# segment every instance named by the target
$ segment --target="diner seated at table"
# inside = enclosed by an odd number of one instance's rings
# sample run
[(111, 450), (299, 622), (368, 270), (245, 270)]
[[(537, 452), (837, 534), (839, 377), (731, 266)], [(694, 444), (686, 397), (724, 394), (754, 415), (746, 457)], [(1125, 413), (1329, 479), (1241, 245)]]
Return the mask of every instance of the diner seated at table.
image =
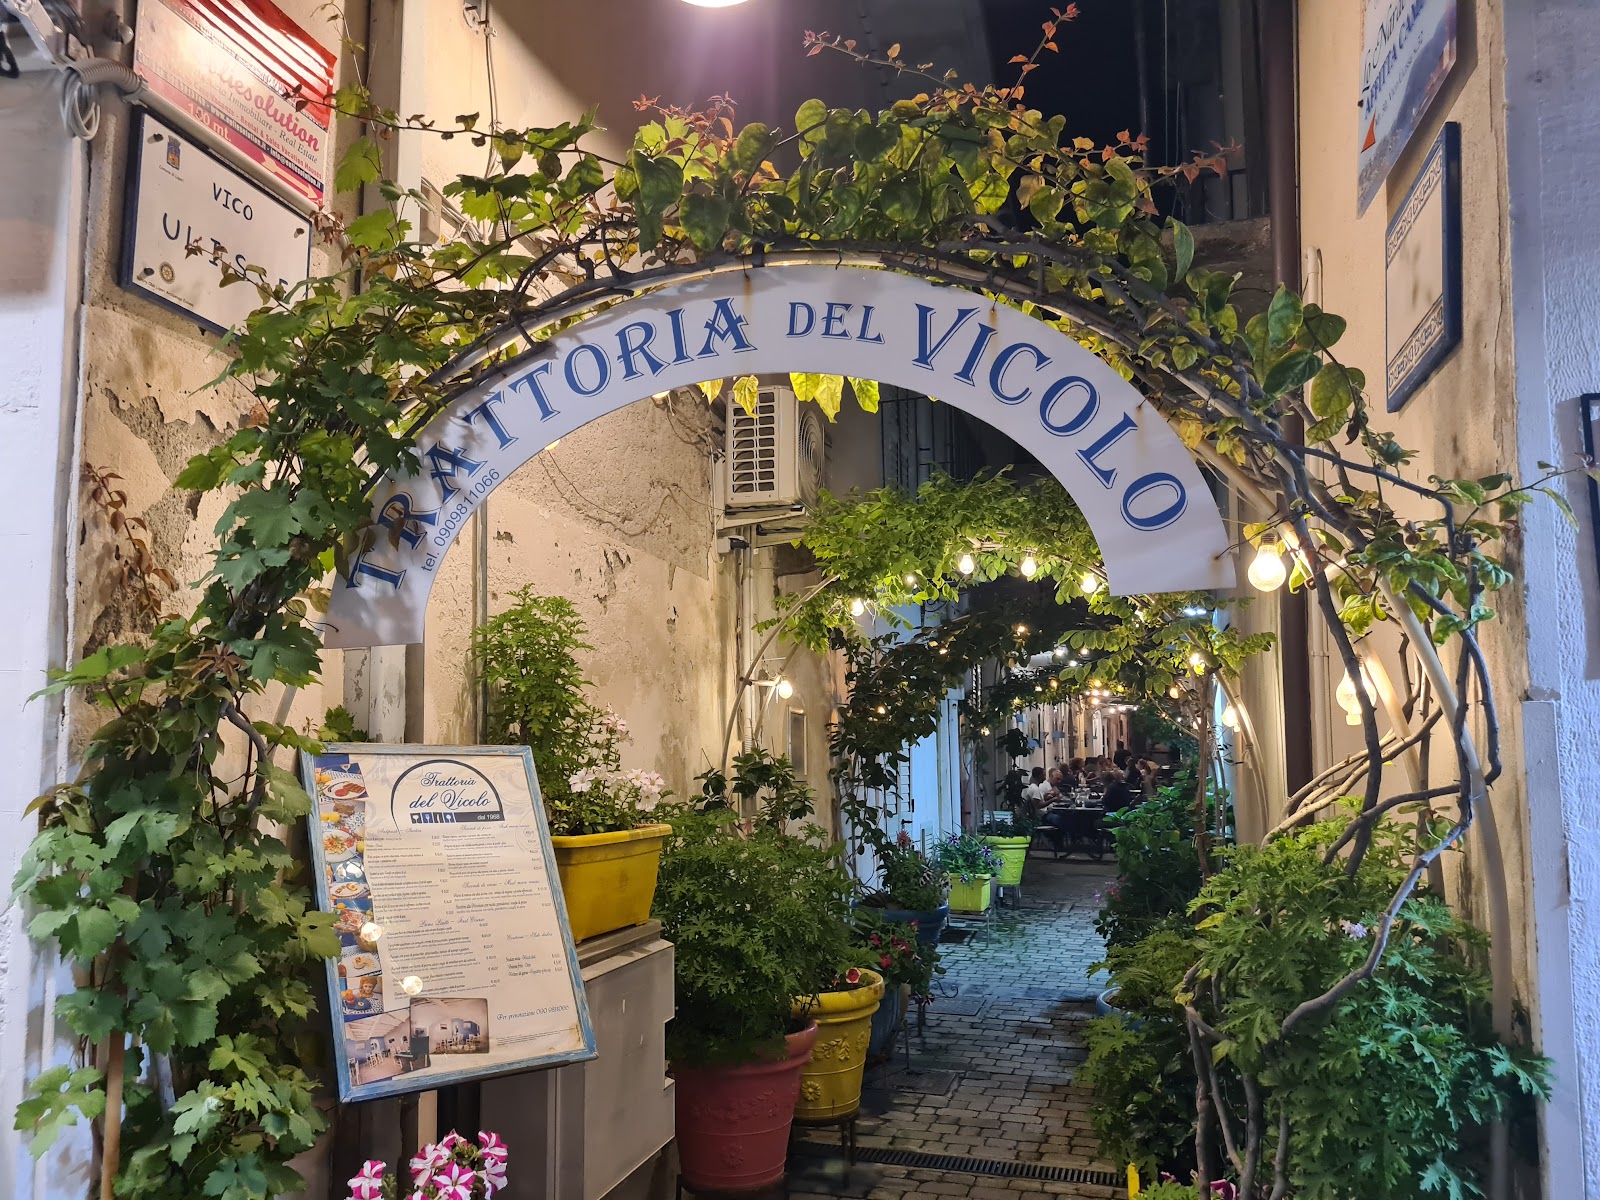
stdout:
[(1129, 783), (1126, 771), (1113, 765), (1102, 771), (1101, 780), (1104, 790), (1102, 805), (1106, 813), (1116, 812), (1140, 803), (1140, 796)]

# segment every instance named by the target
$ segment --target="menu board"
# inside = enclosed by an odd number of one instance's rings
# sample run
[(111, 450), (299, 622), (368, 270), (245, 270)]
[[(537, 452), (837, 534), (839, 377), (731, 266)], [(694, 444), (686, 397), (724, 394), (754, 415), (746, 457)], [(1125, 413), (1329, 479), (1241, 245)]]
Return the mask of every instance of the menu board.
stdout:
[(327, 964), (341, 1101), (360, 1101), (595, 1057), (595, 1042), (533, 767), (527, 748), (344, 744), (302, 756), (302, 772), (315, 806), (310, 821), (319, 902), (336, 916), (342, 957)]

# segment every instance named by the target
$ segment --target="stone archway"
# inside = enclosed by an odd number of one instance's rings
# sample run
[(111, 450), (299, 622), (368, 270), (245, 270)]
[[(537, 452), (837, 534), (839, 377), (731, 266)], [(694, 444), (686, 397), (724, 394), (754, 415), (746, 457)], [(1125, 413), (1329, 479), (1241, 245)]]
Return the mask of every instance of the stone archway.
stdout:
[(964, 409), (1026, 445), (1077, 501), (1101, 548), (1113, 594), (1228, 589), (1235, 580), (1227, 533), (1195, 459), (1153, 404), (1097, 355), (1054, 327), (986, 296), (907, 273), (840, 263), (836, 255), (809, 261), (695, 272), (571, 323), (569, 311), (537, 328), (508, 327), (507, 333), (531, 339), (563, 318), (567, 326), (462, 388), (416, 437), (417, 471), (383, 477), (374, 488), (373, 521), (380, 531), (337, 581), (323, 634), (324, 645), (342, 648), (419, 642), (437, 568), (474, 510), (504, 480), (547, 445), (611, 411), (665, 390), (735, 375), (822, 371), (900, 385)]

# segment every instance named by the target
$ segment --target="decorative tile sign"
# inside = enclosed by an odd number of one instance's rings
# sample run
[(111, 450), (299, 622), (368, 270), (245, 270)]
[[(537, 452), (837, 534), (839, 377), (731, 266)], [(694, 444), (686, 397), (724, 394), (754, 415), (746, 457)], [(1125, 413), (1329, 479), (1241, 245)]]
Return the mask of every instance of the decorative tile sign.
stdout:
[(1388, 411), (1395, 413), (1460, 342), (1462, 331), (1460, 178), (1459, 124), (1447, 123), (1428, 155), (1417, 178), (1389, 225), (1386, 248), (1387, 384)]
[(340, 1099), (358, 1101), (594, 1058), (595, 1042), (534, 771), (527, 748), (344, 744), (302, 756), (302, 778), (313, 800), (310, 828), (319, 903), (335, 915), (343, 955), (327, 965)]
[(120, 278), (122, 285), (189, 315), (219, 333), (233, 327), (262, 303), (256, 288), (246, 281), (223, 286), (224, 264), (242, 273), (248, 265), (261, 268), (270, 282), (288, 285), (302, 281), (309, 275), (312, 226), (299, 212), (210, 153), (185, 131), (146, 110), (139, 110), (134, 125), (134, 147), (130, 157)]
[(314, 204), (321, 201), (327, 186), (332, 139), (328, 109), (314, 105), (298, 108), (296, 98), (323, 100), (332, 92), (336, 56), (268, 0), (141, 0), (137, 6), (134, 68), (145, 77), (149, 91), (164, 103), (260, 165), (289, 188)]
[(1365, 0), (1359, 108), (1360, 136), (1359, 144), (1358, 215), (1363, 214), (1381, 191), (1390, 172), (1418, 128), (1420, 120), (1439, 93), (1456, 61), (1457, 0)]

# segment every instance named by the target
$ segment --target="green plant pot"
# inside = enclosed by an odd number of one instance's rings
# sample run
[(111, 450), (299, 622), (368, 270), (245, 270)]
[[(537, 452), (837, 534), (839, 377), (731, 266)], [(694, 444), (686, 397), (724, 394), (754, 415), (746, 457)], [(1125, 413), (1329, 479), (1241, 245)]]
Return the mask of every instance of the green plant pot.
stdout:
[(992, 905), (994, 876), (975, 876), (970, 882), (963, 882), (955, 877), (950, 878), (949, 906), (952, 912), (975, 913), (985, 913)]
[(1031, 840), (1030, 836), (1005, 837), (997, 836), (983, 836), (982, 841), (995, 849), (1002, 861), (1002, 868), (995, 880), (998, 886), (1006, 887), (1017, 886), (1021, 884)]

